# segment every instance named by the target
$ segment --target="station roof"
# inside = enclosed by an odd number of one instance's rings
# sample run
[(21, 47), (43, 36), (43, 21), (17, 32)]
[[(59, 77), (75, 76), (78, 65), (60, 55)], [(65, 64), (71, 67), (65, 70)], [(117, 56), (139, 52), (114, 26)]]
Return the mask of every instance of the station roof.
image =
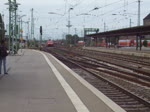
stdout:
[(150, 14), (149, 14), (143, 19), (145, 20), (150, 19)]
[(150, 35), (150, 25), (146, 25), (148, 26), (142, 26), (127, 28), (121, 29), (109, 31), (98, 33), (87, 35), (85, 36), (90, 37), (94, 37), (92, 38), (99, 37), (97, 38), (104, 37), (110, 37), (125, 36), (129, 36), (144, 35)]

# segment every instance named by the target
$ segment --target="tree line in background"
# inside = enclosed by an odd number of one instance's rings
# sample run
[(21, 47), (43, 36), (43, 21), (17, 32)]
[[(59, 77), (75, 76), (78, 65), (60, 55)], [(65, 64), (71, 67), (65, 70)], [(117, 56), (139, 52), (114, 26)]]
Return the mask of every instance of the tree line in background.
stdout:
[(67, 45), (72, 44), (70, 45), (75, 45), (79, 42), (77, 41), (83, 41), (84, 40), (83, 37), (79, 37), (78, 35), (73, 35), (69, 34), (64, 37), (66, 38), (62, 40), (62, 43)]

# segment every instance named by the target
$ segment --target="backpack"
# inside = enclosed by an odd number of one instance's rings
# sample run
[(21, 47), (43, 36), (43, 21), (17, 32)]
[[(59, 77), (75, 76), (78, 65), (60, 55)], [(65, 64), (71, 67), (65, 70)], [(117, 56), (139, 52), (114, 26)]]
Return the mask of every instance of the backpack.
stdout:
[(0, 46), (0, 57), (6, 57), (8, 55), (7, 50), (5, 46)]

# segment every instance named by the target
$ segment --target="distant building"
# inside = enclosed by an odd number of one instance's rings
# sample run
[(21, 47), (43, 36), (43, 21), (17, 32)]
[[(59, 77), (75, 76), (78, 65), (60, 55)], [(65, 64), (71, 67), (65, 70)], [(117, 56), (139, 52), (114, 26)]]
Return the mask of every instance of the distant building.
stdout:
[(150, 25), (150, 14), (146, 16), (143, 20), (144, 26), (149, 25)]
[[(143, 22), (144, 26), (149, 25), (150, 25), (150, 14), (148, 14), (143, 20)], [(150, 39), (150, 35), (146, 35), (148, 36), (145, 36), (145, 39)]]
[[(143, 20), (143, 24), (144, 26), (149, 25), (150, 25), (150, 14), (148, 14)], [(122, 36), (121, 35), (120, 40), (123, 39), (121, 40), (131, 39), (135, 40), (136, 38), (136, 36)], [(144, 39), (150, 39), (150, 35), (143, 36), (146, 38)]]

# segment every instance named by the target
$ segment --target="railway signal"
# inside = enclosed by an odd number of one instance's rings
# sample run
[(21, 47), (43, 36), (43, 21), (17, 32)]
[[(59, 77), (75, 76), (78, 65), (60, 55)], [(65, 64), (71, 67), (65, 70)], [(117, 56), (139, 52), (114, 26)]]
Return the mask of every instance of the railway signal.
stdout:
[(40, 33), (42, 36), (42, 26), (40, 26)]
[(41, 47), (42, 37), (43, 31), (42, 30), (42, 26), (40, 26), (40, 49), (41, 51)]

